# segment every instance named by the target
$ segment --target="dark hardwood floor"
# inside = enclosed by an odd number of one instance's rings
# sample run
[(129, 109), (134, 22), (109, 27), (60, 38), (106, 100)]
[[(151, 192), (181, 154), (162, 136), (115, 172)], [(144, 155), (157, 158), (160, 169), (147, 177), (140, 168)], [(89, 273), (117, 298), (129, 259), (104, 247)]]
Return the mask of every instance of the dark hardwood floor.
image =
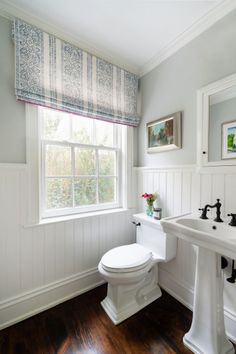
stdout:
[(106, 296), (106, 286), (104, 285), (24, 321), (0, 332), (0, 354), (114, 354), (145, 354), (149, 353), (160, 354), (172, 354), (176, 353), (180, 354), (191, 353), (182, 343), (182, 337), (188, 331), (191, 321), (192, 313), (181, 304), (166, 293), (164, 291), (162, 297), (132, 317), (117, 326), (114, 325), (105, 313), (100, 305), (100, 301)]

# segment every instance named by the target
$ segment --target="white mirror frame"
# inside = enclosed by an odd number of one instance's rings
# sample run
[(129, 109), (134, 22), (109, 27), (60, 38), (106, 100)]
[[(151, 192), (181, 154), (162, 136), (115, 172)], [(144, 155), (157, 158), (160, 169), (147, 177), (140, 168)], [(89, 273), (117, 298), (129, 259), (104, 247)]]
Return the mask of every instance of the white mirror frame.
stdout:
[(225, 166), (229, 166), (236, 165), (236, 159), (230, 159), (218, 161), (214, 161), (210, 162), (208, 159), (208, 148), (209, 126), (209, 108), (210, 96), (223, 90), (231, 87), (236, 85), (236, 73), (225, 78), (210, 84), (202, 88), (197, 91), (197, 162), (199, 167)]

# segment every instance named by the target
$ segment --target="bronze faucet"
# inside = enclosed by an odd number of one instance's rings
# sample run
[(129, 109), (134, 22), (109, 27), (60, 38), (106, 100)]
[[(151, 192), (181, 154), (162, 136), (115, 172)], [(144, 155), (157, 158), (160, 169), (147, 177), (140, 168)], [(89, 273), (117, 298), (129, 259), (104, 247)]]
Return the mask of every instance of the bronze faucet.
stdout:
[(219, 222), (223, 222), (223, 221), (220, 216), (221, 212), (221, 209), (220, 211), (222, 204), (220, 203), (220, 199), (217, 199), (217, 201), (214, 205), (210, 205), (208, 204), (204, 206), (206, 207), (202, 208), (200, 208), (198, 209), (202, 211), (202, 213), (200, 217), (202, 219), (208, 219), (207, 215), (207, 211), (209, 211), (208, 207), (209, 208), (216, 208), (216, 219), (215, 217), (214, 221)]

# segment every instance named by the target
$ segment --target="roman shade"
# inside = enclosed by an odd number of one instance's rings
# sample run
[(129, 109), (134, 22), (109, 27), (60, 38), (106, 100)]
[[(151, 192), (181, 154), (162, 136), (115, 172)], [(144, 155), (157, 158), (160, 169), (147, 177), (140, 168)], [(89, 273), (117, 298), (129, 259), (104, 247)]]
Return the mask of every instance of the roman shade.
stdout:
[(76, 114), (117, 123), (133, 126), (137, 126), (139, 122), (137, 110), (138, 77), (134, 74), (127, 71), (79, 48), (19, 19), (14, 19), (13, 33), (15, 45), (15, 63), (16, 67), (15, 90), (17, 99), (23, 101), (56, 109)]

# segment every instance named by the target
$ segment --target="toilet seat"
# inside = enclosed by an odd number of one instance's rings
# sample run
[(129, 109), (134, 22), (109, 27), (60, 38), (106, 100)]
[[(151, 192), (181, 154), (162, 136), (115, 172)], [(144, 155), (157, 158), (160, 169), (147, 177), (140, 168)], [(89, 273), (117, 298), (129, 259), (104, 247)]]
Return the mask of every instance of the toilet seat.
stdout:
[(119, 273), (123, 273), (132, 272), (145, 268), (148, 263), (152, 260), (152, 252), (139, 244), (131, 244), (128, 245), (117, 247), (109, 251), (102, 257), (101, 262), (103, 269), (109, 272)]

